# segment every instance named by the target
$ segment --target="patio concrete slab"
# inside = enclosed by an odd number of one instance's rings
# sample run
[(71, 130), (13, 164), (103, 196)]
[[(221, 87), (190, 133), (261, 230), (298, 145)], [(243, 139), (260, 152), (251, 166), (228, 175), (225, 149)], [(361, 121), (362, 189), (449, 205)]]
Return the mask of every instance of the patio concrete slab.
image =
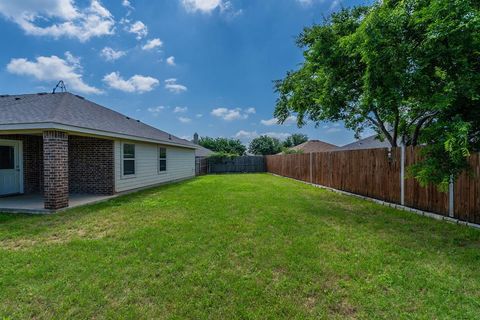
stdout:
[[(44, 197), (40, 194), (26, 194), (24, 195), (17, 195), (4, 197), (0, 197), (0, 212), (8, 212), (31, 213), (51, 213), (55, 211), (44, 209)], [(87, 194), (69, 194), (69, 208), (72, 208), (84, 205), (91, 204), (107, 200), (115, 197), (115, 195), (111, 196), (103, 196)], [(66, 209), (66, 208), (56, 211), (59, 211)]]

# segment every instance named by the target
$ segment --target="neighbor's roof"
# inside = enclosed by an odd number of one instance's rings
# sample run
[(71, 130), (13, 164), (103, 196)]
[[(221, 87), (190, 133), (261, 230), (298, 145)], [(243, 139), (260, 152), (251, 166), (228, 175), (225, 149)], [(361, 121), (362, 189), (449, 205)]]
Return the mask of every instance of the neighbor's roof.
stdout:
[(199, 145), (196, 145), (195, 156), (198, 157), (207, 157), (213, 154), (214, 152), (211, 150)]
[(314, 153), (319, 152), (334, 151), (338, 149), (338, 146), (324, 142), (325, 141), (315, 140), (310, 140), (289, 149), (291, 149), (297, 151), (301, 150), (304, 153)]
[(390, 143), (385, 139), (384, 141), (380, 141), (377, 137), (379, 135), (373, 135), (368, 137), (349, 144), (339, 147), (339, 150), (352, 150), (369, 149), (382, 148), (386, 148), (390, 147)]
[(53, 94), (46, 93), (15, 95), (0, 95), (0, 130), (13, 130), (12, 128), (22, 127), (29, 128), (33, 125), (43, 129), (53, 125), (52, 129), (64, 126), (70, 131), (82, 132), (86, 129), (104, 136), (122, 137), (134, 140), (142, 140), (160, 142), (194, 148), (194, 144), (189, 141), (179, 138), (141, 122), (99, 105), (80, 96), (66, 92)]

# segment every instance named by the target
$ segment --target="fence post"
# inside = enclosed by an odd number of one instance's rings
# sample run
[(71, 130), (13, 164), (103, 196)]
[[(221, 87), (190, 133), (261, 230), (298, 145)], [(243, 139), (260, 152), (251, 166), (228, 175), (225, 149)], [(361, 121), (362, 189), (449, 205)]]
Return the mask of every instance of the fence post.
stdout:
[(313, 174), (312, 161), (313, 153), (310, 153), (310, 182), (313, 183)]
[(402, 206), (406, 205), (405, 204), (405, 168), (406, 154), (405, 145), (403, 142), (401, 145), (401, 168), (400, 177), (401, 197), (400, 201)]
[(449, 191), (449, 217), (454, 217), (454, 185), (453, 176), (450, 176)]

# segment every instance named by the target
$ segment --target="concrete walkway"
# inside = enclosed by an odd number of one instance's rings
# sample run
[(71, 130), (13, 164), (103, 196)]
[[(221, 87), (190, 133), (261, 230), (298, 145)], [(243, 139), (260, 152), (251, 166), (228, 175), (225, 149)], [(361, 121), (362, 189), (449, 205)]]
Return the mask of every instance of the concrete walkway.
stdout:
[[(42, 194), (26, 194), (24, 195), (17, 195), (4, 197), (0, 197), (0, 212), (11, 212), (34, 213), (50, 213), (54, 211), (44, 209), (44, 199)], [(103, 201), (113, 198), (114, 196), (103, 196), (87, 194), (69, 194), (69, 208), (71, 208)]]

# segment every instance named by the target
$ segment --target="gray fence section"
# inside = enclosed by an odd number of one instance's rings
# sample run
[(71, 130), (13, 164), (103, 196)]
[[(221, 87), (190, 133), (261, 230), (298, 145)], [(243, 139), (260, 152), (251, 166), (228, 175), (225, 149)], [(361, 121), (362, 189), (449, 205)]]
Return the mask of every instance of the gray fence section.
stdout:
[(210, 174), (229, 173), (247, 173), (266, 172), (265, 160), (263, 156), (241, 156), (231, 159), (202, 159), (197, 162), (196, 169), (197, 175), (201, 175), (206, 173)]

